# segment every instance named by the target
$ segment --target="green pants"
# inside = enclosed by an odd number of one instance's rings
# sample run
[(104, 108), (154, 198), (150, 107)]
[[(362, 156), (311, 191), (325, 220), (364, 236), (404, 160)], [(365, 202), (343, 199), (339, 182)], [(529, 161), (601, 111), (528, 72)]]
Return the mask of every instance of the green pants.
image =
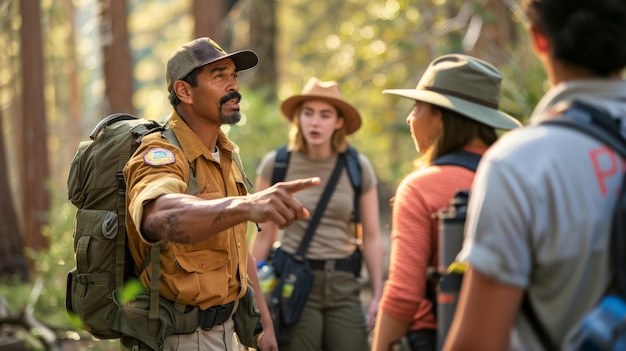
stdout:
[(314, 271), (314, 277), (313, 286), (299, 322), (290, 329), (292, 341), (288, 344), (279, 346), (281, 351), (360, 351), (369, 350), (367, 338), (365, 319), (360, 300), (360, 285), (353, 273), (349, 272), (336, 272)]

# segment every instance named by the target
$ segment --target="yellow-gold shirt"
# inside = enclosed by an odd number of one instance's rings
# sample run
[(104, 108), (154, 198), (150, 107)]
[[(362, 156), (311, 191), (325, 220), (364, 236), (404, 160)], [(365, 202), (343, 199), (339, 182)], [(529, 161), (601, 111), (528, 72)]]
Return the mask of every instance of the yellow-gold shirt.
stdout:
[[(127, 193), (126, 200), (127, 209), (126, 222), (130, 252), (135, 262), (135, 270), (138, 274), (152, 244), (143, 237), (139, 230), (145, 204), (165, 194), (186, 193), (190, 175), (190, 164), (194, 171), (200, 191), (196, 196), (205, 199), (216, 199), (247, 194), (245, 179), (233, 161), (234, 146), (221, 130), (216, 143), (220, 153), (219, 163), (198, 137), (174, 111), (169, 119), (169, 123), (183, 150), (171, 144), (159, 132), (146, 136), (124, 169)], [(165, 241), (160, 252), (160, 265), (159, 294), (169, 300), (183, 304), (198, 306), (202, 309), (231, 302), (242, 297), (246, 290), (247, 282), (247, 246), (246, 237), (247, 223), (244, 222), (219, 233), (198, 244), (181, 244)], [(165, 154), (173, 158), (161, 164), (143, 158), (157, 148), (165, 149)], [(149, 265), (140, 275), (140, 281), (147, 290), (151, 285), (151, 269)]]

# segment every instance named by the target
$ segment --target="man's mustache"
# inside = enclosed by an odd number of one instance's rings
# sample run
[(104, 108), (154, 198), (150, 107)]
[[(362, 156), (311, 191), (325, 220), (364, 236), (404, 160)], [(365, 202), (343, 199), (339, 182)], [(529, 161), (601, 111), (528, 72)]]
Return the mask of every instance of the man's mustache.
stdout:
[(238, 103), (240, 101), (242, 97), (241, 94), (235, 91), (234, 91), (224, 96), (219, 100), (219, 104), (222, 105), (226, 103), (228, 101), (236, 98)]

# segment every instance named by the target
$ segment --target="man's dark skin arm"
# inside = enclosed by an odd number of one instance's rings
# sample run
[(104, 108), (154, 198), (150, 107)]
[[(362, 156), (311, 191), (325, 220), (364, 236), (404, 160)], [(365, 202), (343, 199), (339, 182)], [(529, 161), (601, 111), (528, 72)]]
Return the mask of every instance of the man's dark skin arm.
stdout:
[(319, 178), (315, 177), (278, 183), (271, 187), (259, 192), (245, 196), (229, 197), (211, 200), (205, 200), (192, 195), (182, 194), (169, 194), (163, 195), (145, 205), (141, 228), (143, 236), (148, 240), (157, 242), (163, 240), (186, 244), (195, 244), (201, 242), (218, 233), (240, 223), (247, 221), (252, 221), (257, 223), (270, 221), (275, 223), (281, 228), (289, 226), (293, 221), (308, 218), (309, 213), (292, 194), (299, 191), (319, 184)]

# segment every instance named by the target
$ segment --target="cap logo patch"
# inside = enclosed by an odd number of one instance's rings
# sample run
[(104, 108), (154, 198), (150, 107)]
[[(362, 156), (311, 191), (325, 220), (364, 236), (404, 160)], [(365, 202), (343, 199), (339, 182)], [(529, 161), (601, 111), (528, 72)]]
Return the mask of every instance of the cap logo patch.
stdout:
[(226, 52), (222, 49), (220, 45), (212, 39), (210, 38), (208, 38), (209, 41), (213, 46), (224, 54), (226, 54)]
[(149, 150), (144, 156), (144, 163), (148, 165), (157, 166), (171, 164), (175, 162), (175, 157), (173, 153), (169, 150), (162, 148), (155, 148)]

